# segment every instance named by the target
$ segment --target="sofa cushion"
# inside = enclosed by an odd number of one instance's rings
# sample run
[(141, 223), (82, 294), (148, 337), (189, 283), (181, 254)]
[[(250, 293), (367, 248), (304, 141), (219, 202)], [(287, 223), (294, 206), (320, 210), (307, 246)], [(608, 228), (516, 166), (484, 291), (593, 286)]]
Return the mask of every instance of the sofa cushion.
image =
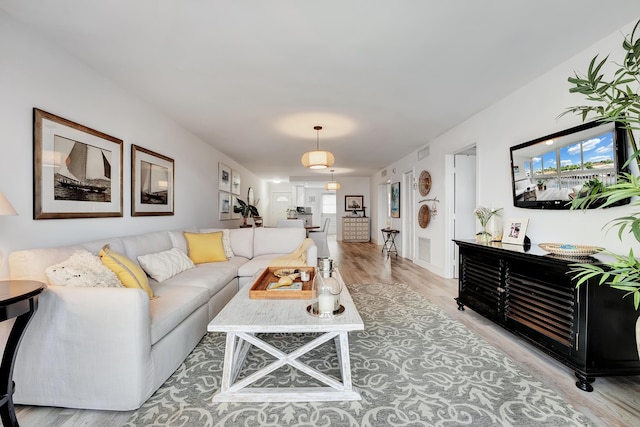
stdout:
[(97, 256), (101, 248), (108, 244), (111, 249), (121, 252), (125, 249), (120, 239), (116, 238), (114, 239), (104, 239), (75, 245), (59, 247), (44, 248), (25, 250), (12, 252), (9, 257), (9, 262), (10, 274), (12, 279), (35, 280), (49, 284), (48, 278), (45, 272), (46, 268), (50, 266), (68, 259), (76, 250), (86, 250)]
[(253, 257), (269, 254), (288, 254), (294, 252), (306, 237), (306, 232), (304, 228), (256, 228), (254, 232), (254, 242)]
[(162, 282), (162, 285), (169, 285), (177, 287), (197, 287), (207, 289), (209, 298), (213, 296), (221, 290), (226, 285), (237, 276), (237, 266), (232, 262), (228, 261), (224, 262), (208, 263), (198, 264), (195, 268), (184, 271), (173, 277)]
[(124, 286), (130, 288), (137, 288), (145, 291), (151, 300), (155, 297), (152, 289), (149, 284), (146, 274), (137, 263), (131, 260), (124, 255), (112, 250), (106, 245), (100, 251), (99, 255), (103, 264), (113, 271)]
[(169, 250), (157, 253), (138, 256), (138, 262), (146, 273), (156, 281), (161, 282), (182, 272), (195, 266), (191, 259), (181, 250), (177, 248), (173, 248)]
[(122, 241), (125, 248), (124, 254), (137, 263), (137, 256), (153, 253), (156, 253), (170, 249), (174, 247), (169, 233), (165, 231), (154, 232), (120, 238)]
[(271, 261), (276, 258), (282, 254), (270, 254), (266, 255), (257, 256), (242, 265), (238, 269), (238, 277), (252, 277), (260, 269), (266, 268), (270, 266)]
[(197, 233), (199, 229), (195, 228), (188, 228), (186, 229), (170, 231), (168, 233), (172, 243), (172, 246), (176, 248), (181, 249), (184, 253), (188, 253), (188, 248), (186, 240), (184, 236), (184, 232), (190, 232)]
[(154, 286), (154, 291), (159, 298), (150, 301), (151, 343), (153, 345), (184, 321), (189, 316), (201, 306), (207, 304), (209, 298), (209, 294), (207, 290), (202, 288), (185, 286), (172, 286), (164, 284)]
[[(253, 245), (254, 233), (253, 228), (242, 228), (238, 229), (228, 229), (231, 249), (233, 256), (238, 256), (250, 259), (253, 257)], [(200, 230), (201, 233), (206, 233), (226, 230), (219, 228), (205, 228)]]
[(222, 244), (222, 238), (223, 234), (220, 230), (219, 232), (205, 233), (184, 233), (188, 246), (188, 254), (192, 261), (196, 264), (211, 262), (226, 261), (227, 259), (224, 252), (224, 248)]

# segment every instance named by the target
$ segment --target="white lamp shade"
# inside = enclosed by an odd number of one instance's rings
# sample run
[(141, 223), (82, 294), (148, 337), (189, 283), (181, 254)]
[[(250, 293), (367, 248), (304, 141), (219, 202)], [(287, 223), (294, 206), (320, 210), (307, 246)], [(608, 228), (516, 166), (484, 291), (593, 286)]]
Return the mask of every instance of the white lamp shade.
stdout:
[(334, 164), (335, 160), (333, 154), (327, 151), (311, 151), (305, 153), (302, 157), (301, 161), (304, 166), (313, 169), (323, 169), (329, 167)]
[(335, 191), (339, 189), (340, 189), (340, 185), (338, 182), (334, 181), (330, 181), (325, 184), (325, 189), (328, 190)]
[(14, 208), (1, 191), (0, 193), (0, 215), (7, 216), (13, 216), (17, 215), (17, 213)]

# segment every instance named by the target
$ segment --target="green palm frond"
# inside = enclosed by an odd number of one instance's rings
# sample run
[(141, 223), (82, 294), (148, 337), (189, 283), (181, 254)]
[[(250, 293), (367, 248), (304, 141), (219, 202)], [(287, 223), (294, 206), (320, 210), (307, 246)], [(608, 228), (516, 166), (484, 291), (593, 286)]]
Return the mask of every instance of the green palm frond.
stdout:
[[(634, 160), (640, 168), (640, 151), (635, 143), (633, 132), (640, 130), (640, 37), (635, 37), (640, 30), (640, 20), (634, 27), (630, 36), (625, 37), (622, 46), (625, 51), (624, 61), (617, 64), (618, 68), (611, 77), (606, 77), (604, 70), (609, 58), (596, 56), (592, 59), (585, 74), (576, 73), (567, 79), (571, 85), (569, 92), (583, 95), (591, 104), (571, 107), (560, 115), (579, 114), (584, 121), (591, 117), (604, 122), (620, 122), (627, 130), (627, 135), (634, 151), (624, 164), (625, 168)], [(585, 264), (573, 264), (570, 272), (577, 287), (591, 280), (598, 280), (599, 285), (607, 285), (617, 290), (625, 292), (624, 296), (633, 295), (633, 303), (637, 311), (640, 306), (640, 263), (631, 249), (626, 256), (609, 253), (614, 260), (601, 265)], [(629, 198), (632, 206), (640, 206), (640, 177), (624, 172), (613, 186), (589, 186), (588, 191), (571, 202), (571, 209), (585, 209), (590, 206), (602, 208), (614, 205)], [(619, 239), (630, 233), (636, 241), (640, 243), (640, 212), (636, 211), (608, 222), (603, 228), (608, 229), (617, 229)]]

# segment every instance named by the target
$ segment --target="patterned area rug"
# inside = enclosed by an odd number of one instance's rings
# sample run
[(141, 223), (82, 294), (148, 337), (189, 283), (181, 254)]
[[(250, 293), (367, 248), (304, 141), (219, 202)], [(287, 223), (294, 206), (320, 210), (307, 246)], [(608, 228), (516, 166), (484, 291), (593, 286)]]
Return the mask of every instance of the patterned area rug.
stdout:
[[(365, 330), (350, 333), (351, 359), (354, 384), (362, 395), (362, 401), (344, 402), (281, 403), (212, 403), (212, 397), (220, 386), (225, 340), (224, 334), (208, 334), (173, 375), (128, 421), (127, 426), (430, 426), (592, 426), (590, 420), (567, 404), (554, 392), (517, 365), (507, 356), (470, 331), (419, 294), (403, 284), (358, 284), (348, 286), (365, 324)], [(317, 381), (289, 367), (284, 367), (274, 372), (255, 386), (283, 385), (312, 386)], [(305, 362), (339, 376), (337, 361), (331, 340), (307, 355)], [(271, 358), (259, 349), (250, 352), (245, 364), (246, 376), (270, 362)], [(309, 334), (274, 334), (269, 337), (271, 344), (283, 349), (288, 342), (304, 343), (311, 338)]]

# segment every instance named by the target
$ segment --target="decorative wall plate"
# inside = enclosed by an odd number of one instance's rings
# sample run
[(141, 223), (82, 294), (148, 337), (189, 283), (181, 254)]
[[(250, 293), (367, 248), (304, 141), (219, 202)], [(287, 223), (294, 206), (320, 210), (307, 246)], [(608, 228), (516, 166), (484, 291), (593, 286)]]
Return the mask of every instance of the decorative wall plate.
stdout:
[(427, 228), (430, 222), (431, 214), (429, 206), (425, 204), (420, 207), (418, 215), (418, 222), (420, 227), (423, 228)]
[(425, 196), (429, 194), (431, 187), (432, 183), (430, 173), (425, 170), (423, 171), (422, 171), (419, 177), (418, 187), (420, 195), (424, 197)]

